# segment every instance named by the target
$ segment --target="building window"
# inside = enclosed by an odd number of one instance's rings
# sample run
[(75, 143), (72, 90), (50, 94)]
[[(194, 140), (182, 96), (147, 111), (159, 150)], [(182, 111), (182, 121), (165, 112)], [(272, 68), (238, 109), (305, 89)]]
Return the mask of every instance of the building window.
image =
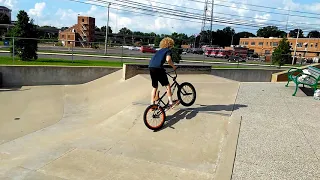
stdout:
[(273, 42), (273, 46), (278, 46), (278, 42)]
[(270, 50), (265, 50), (265, 54), (268, 55), (266, 54), (270, 54)]
[(318, 43), (315, 43), (315, 48), (319, 47), (318, 46)]
[(297, 47), (302, 47), (302, 43), (298, 43)]
[(268, 41), (266, 45), (268, 46)]
[(259, 46), (263, 46), (263, 42), (259, 42)]
[(62, 38), (64, 38), (64, 35), (62, 35)]
[(70, 35), (68, 35), (68, 38), (70, 38)]
[(270, 46), (272, 46), (272, 42), (270, 42)]
[(84, 22), (84, 19), (82, 19), (82, 22)]
[(248, 45), (248, 42), (245, 42), (245, 45)]
[(255, 42), (251, 42), (251, 45), (254, 46), (255, 46)]

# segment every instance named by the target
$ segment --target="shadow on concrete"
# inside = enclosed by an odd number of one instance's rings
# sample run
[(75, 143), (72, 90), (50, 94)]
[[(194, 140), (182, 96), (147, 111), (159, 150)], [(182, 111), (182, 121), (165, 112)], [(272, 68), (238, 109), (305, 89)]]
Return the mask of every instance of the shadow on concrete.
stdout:
[(299, 87), (300, 90), (307, 96), (314, 96), (314, 92), (312, 88), (306, 87)]
[[(224, 116), (230, 116), (232, 112), (241, 108), (249, 107), (247, 105), (237, 104), (231, 104), (229, 105), (200, 105), (200, 107), (196, 108), (190, 108), (182, 109), (178, 111), (172, 115), (171, 116), (167, 116), (167, 121), (166, 123), (160, 131), (165, 129), (169, 127), (173, 129), (176, 129), (173, 127), (172, 126), (177, 123), (181, 120), (186, 119), (186, 120), (190, 120), (196, 117), (199, 112), (203, 112), (213, 114)], [(230, 113), (220, 113), (216, 111), (227, 111)]]
[(21, 89), (21, 87), (1, 87), (0, 90), (0, 92), (4, 92), (17, 91), (23, 91), (30, 90), (30, 88), (26, 89)]

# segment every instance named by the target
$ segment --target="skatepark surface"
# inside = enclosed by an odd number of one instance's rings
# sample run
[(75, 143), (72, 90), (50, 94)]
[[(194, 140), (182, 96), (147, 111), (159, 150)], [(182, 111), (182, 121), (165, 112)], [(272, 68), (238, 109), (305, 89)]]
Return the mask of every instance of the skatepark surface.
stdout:
[[(143, 122), (143, 112), (150, 102), (150, 93), (151, 83), (148, 75), (138, 75), (126, 81), (122, 80), (122, 69), (109, 75), (81, 85), (25, 86), (18, 89), (0, 89), (0, 179), (48, 180), (108, 179), (231, 179), (320, 179), (319, 159), (320, 155), (319, 115), (320, 103), (298, 91), (297, 97), (292, 97), (293, 87), (285, 88), (283, 83), (243, 83), (209, 75), (178, 75), (178, 82), (188, 81), (196, 87), (197, 97), (195, 104), (190, 107), (179, 106), (167, 113), (167, 121), (162, 130), (155, 132), (148, 129)], [(159, 91), (165, 92), (162, 86)]]

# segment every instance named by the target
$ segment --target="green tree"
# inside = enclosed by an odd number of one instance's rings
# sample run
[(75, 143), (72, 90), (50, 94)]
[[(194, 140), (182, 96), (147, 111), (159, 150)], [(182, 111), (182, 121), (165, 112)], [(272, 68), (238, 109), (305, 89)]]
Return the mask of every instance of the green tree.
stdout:
[[(106, 26), (102, 26), (100, 30), (102, 30), (100, 31), (105, 33), (106, 31)], [(110, 26), (108, 26), (109, 30), (108, 28), (108, 33), (111, 34), (112, 34), (113, 31), (112, 30)]]
[(233, 40), (233, 45), (239, 45), (240, 41), (240, 38), (244, 38), (255, 37), (257, 36), (249, 32), (243, 31), (245, 32), (240, 32), (235, 34)]
[(132, 34), (132, 31), (129, 29), (125, 27), (123, 27), (123, 28), (119, 30), (119, 34), (130, 35)]
[(35, 25), (33, 24), (33, 20), (30, 21), (28, 14), (23, 10), (20, 10), (17, 16), (17, 22), (16, 24), (12, 30), (12, 36), (15, 37), (14, 44), (14, 51), (13, 53), (13, 48), (11, 48), (11, 53), (15, 55), (18, 55), (23, 61), (32, 60), (36, 60), (38, 57), (37, 53), (38, 47), (38, 42), (37, 40), (38, 36), (38, 32)]
[(278, 27), (274, 26), (265, 26), (267, 27), (260, 28), (257, 32), (257, 36), (259, 37), (263, 37), (267, 38), (272, 37), (284, 37), (286, 36), (286, 32), (279, 30)]
[[(297, 37), (298, 33), (298, 29), (293, 29), (295, 30), (291, 30), (289, 33), (290, 37), (295, 38)], [(299, 38), (303, 38), (304, 36), (303, 32), (300, 28), (299, 30)]]
[(181, 59), (182, 49), (181, 48), (175, 47), (171, 49), (172, 53), (172, 60), (174, 63), (178, 63), (179, 65), (179, 63), (182, 58)]
[(316, 30), (312, 30), (314, 31), (310, 31), (307, 36), (307, 37), (314, 38), (319, 38), (320, 36), (320, 32)]
[(289, 62), (291, 58), (291, 54), (290, 45), (288, 40), (285, 36), (279, 43), (278, 47), (274, 49), (274, 51), (272, 55), (272, 63), (278, 65), (279, 67), (279, 68), (283, 65)]
[(161, 39), (162, 40), (158, 34), (155, 38), (154, 43), (157, 48), (160, 44)]

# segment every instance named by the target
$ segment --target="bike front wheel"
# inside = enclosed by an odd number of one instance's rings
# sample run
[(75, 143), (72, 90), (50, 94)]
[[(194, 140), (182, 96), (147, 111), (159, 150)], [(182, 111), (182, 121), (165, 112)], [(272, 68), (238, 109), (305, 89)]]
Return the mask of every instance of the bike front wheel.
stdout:
[(144, 118), (144, 124), (150, 129), (155, 131), (161, 129), (165, 121), (166, 117), (165, 111), (161, 106), (154, 104), (156, 105), (151, 105), (147, 107), (144, 113), (143, 120)]
[(191, 83), (185, 82), (178, 87), (177, 95), (180, 102), (183, 106), (188, 106), (186, 107), (193, 105), (196, 99), (196, 91), (194, 87)]

